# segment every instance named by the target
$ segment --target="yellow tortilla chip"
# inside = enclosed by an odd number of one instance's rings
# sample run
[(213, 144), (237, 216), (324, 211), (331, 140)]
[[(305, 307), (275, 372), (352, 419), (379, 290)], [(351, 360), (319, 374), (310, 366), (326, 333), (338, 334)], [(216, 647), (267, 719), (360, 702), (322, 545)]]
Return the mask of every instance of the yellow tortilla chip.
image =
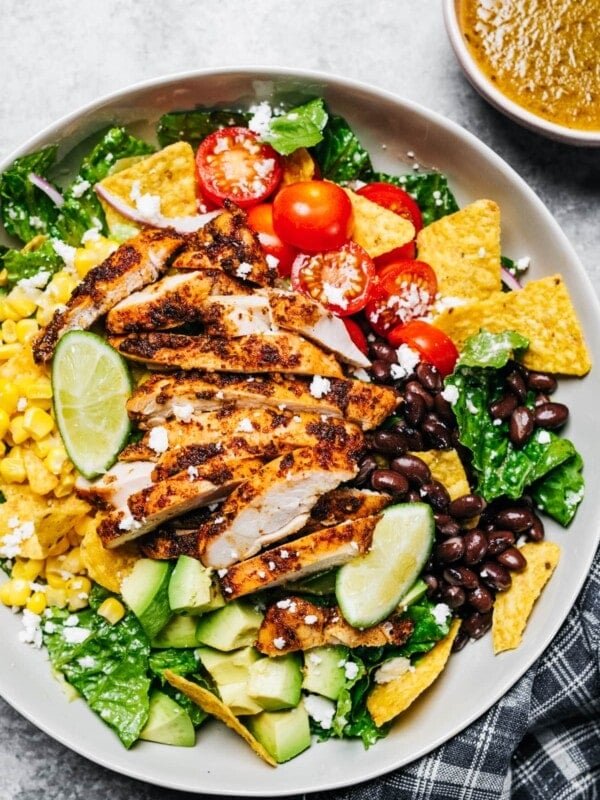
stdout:
[(394, 249), (402, 246), (413, 239), (415, 235), (415, 230), (413, 224), (405, 218), (348, 189), (345, 189), (353, 205), (353, 220), (352, 239), (363, 248), (372, 258), (389, 252)]
[[(149, 156), (137, 161), (133, 165), (108, 176), (100, 182), (101, 186), (135, 209), (137, 197), (147, 195), (160, 200), (160, 214), (169, 218), (194, 215), (197, 211), (196, 177), (194, 153), (191, 145), (185, 142), (176, 142)], [(106, 217), (108, 227), (111, 232), (121, 226), (131, 227), (133, 223), (121, 215), (105, 202), (101, 200)]]
[(255, 753), (271, 766), (277, 766), (277, 763), (263, 746), (217, 696), (197, 684), (186, 679), (169, 670), (164, 670), (163, 674), (169, 683), (184, 694), (201, 708), (205, 712), (219, 719), (244, 739), (250, 746)]
[(483, 328), (494, 333), (510, 330), (518, 331), (530, 340), (530, 345), (521, 358), (524, 365), (531, 369), (561, 374), (584, 376), (592, 366), (581, 326), (564, 282), (560, 274), (529, 282), (522, 290), (497, 293), (486, 300), (449, 309), (435, 319), (435, 325), (449, 335), (460, 351), (468, 337), (479, 332)]
[(120, 593), (122, 580), (130, 573), (135, 563), (141, 556), (135, 543), (127, 543), (117, 548), (109, 549), (104, 547), (97, 533), (97, 519), (90, 518), (80, 545), (81, 558), (90, 578), (111, 592)]
[(59, 499), (36, 494), (25, 484), (7, 484), (0, 486), (0, 490), (6, 499), (0, 506), (0, 543), (18, 530), (28, 529), (31, 525), (33, 529), (32, 534), (19, 543), (19, 555), (25, 558), (41, 559), (64, 552), (69, 546), (67, 537), (73, 527), (89, 510), (89, 505), (74, 495)]
[(438, 283), (438, 291), (442, 299), (454, 299), (482, 300), (501, 290), (500, 211), (496, 203), (483, 199), (475, 202), (454, 213), (433, 222), (417, 233), (417, 257), (429, 264), (435, 271)]
[(283, 169), (281, 183), (285, 185), (297, 182), (315, 179), (317, 175), (317, 168), (316, 163), (306, 148), (299, 148), (290, 154), (281, 157), (282, 169)]
[(452, 623), (448, 636), (441, 640), (415, 664), (413, 669), (387, 683), (375, 685), (367, 700), (367, 708), (377, 726), (383, 725), (407, 709), (419, 695), (429, 687), (443, 671), (450, 655), (453, 643), (460, 626), (460, 621), (456, 619)]
[(496, 654), (509, 649), (514, 649), (520, 645), (526, 624), (536, 601), (553, 572), (559, 560), (561, 551), (559, 545), (550, 541), (530, 542), (519, 548), (527, 561), (527, 567), (520, 573), (512, 572), (512, 586), (505, 592), (498, 593), (495, 599), (493, 612), (492, 635), (493, 649)]
[(471, 489), (463, 466), (456, 450), (429, 450), (427, 451), (413, 451), (414, 455), (426, 463), (430, 468), (433, 478), (443, 484), (447, 490), (452, 500), (470, 493)]

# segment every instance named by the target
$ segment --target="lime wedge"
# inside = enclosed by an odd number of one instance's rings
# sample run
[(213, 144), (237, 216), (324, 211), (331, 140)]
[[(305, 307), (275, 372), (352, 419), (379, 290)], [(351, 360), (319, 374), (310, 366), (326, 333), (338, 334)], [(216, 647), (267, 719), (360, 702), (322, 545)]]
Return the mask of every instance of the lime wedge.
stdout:
[(92, 478), (106, 471), (115, 461), (129, 434), (130, 424), (126, 409), (126, 402), (132, 390), (131, 378), (127, 364), (121, 355), (99, 336), (89, 331), (69, 331), (58, 342), (52, 364), (52, 387), (55, 418), (68, 455), (79, 472), (86, 478)]
[(418, 577), (430, 554), (434, 540), (435, 526), (431, 507), (423, 503), (407, 503), (388, 507), (374, 530), (371, 549), (364, 555), (357, 556), (338, 570), (336, 582), (336, 598), (345, 619), (354, 627), (365, 628), (376, 624), (391, 614)]

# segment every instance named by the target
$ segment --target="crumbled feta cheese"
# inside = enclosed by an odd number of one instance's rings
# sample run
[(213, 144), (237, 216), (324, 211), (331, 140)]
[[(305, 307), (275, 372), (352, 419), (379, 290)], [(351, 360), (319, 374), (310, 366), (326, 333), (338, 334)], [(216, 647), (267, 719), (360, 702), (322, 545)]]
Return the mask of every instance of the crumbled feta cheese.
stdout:
[(445, 624), (447, 620), (451, 615), (450, 609), (448, 605), (444, 603), (438, 603), (432, 610), (432, 615), (434, 618), (436, 623), (441, 626)]
[(169, 444), (168, 437), (168, 432), (166, 428), (162, 426), (155, 426), (150, 431), (148, 445), (152, 450), (158, 454), (166, 452)]
[(237, 268), (236, 273), (237, 277), (243, 278), (247, 278), (250, 273), (251, 273), (252, 269), (252, 265), (247, 262), (241, 262)]
[(280, 650), (284, 649), (286, 645), (286, 641), (284, 637), (278, 637), (274, 639), (273, 643), (275, 647), (275, 648)]
[(71, 644), (78, 644), (83, 643), (91, 634), (91, 630), (79, 627), (72, 627), (70, 628), (64, 628), (63, 633), (65, 641)]
[(24, 608), (22, 615), (23, 630), (18, 633), (18, 638), (21, 642), (32, 645), (38, 649), (42, 647), (42, 639), (41, 618), (42, 617)]
[(329, 379), (316, 375), (313, 378), (309, 387), (310, 394), (317, 399), (319, 399), (328, 394), (331, 389), (331, 383)]
[(271, 254), (267, 254), (265, 258), (267, 265), (269, 269), (277, 269), (280, 263), (279, 259)]
[(304, 620), (305, 624), (309, 625), (313, 625), (318, 622), (318, 618), (317, 616), (313, 614), (309, 614), (304, 617)]
[(126, 531), (133, 531), (141, 527), (141, 523), (133, 517), (130, 513), (125, 513), (119, 522), (118, 526), (119, 530)]
[[(41, 269), (40, 272), (30, 277), (21, 279), (16, 283), (19, 287), (25, 290), (38, 289), (43, 289), (47, 284), (51, 277), (51, 273)], [(32, 295), (37, 297), (37, 294)]]
[(89, 241), (95, 241), (99, 240), (101, 233), (101, 229), (94, 227), (86, 231), (83, 235), (81, 241), (84, 244)]
[(79, 178), (73, 185), (71, 188), (71, 194), (74, 198), (78, 198), (82, 197), (85, 192), (89, 189), (91, 185), (89, 181)]
[(248, 122), (248, 128), (252, 131), (260, 136), (268, 132), (273, 114), (273, 109), (267, 101), (264, 101), (256, 105), (251, 106), (249, 110), (252, 116)]
[(149, 222), (159, 222), (162, 220), (161, 207), (161, 200), (160, 196), (147, 193), (142, 194), (140, 188), (140, 182), (138, 180), (133, 182), (130, 192), (130, 197), (134, 202), (136, 208), (142, 217)]
[(459, 392), (457, 387), (453, 385), (447, 385), (443, 390), (440, 395), (448, 402), (453, 406), (457, 401), (459, 396)]
[(537, 440), (539, 444), (549, 444), (551, 440), (550, 433), (546, 430), (540, 430), (537, 435)]
[(413, 669), (409, 658), (403, 656), (399, 656), (390, 659), (384, 662), (375, 673), (374, 677), (375, 683), (382, 684), (388, 683)]
[(247, 418), (242, 419), (238, 425), (236, 430), (240, 432), (245, 432), (249, 433), (253, 432), (254, 428), (251, 419)]
[(78, 662), (81, 667), (85, 669), (94, 669), (97, 665), (97, 660), (92, 656), (88, 655), (82, 657), (78, 659)]
[(344, 661), (343, 665), (345, 673), (346, 679), (350, 680), (354, 680), (357, 676), (359, 671), (359, 667), (355, 662), (351, 661)]
[(11, 517), (7, 522), (8, 532), (2, 534), (2, 540), (0, 544), (0, 557), (9, 558), (13, 558), (21, 553), (20, 545), (34, 534), (35, 530), (35, 524), (31, 521), (21, 522), (18, 517)]
[(472, 398), (467, 398), (466, 403), (466, 407), (470, 414), (476, 414), (478, 413), (478, 409), (477, 408), (471, 399)]
[(187, 473), (190, 480), (190, 481), (194, 481), (198, 478), (199, 474), (198, 468), (196, 466), (190, 465), (187, 469)]
[(328, 304), (339, 308), (344, 309), (348, 306), (347, 292), (350, 287), (348, 286), (337, 286), (327, 282), (328, 281), (323, 281), (321, 288), (325, 299)]
[(39, 216), (33, 215), (29, 217), (29, 221), (32, 227), (38, 229), (42, 229), (46, 226), (44, 222)]
[(290, 598), (284, 598), (276, 603), (276, 606), (281, 609), (287, 609), (291, 607), (292, 602)]
[(62, 258), (66, 266), (69, 267), (74, 268), (74, 261), (76, 252), (76, 248), (69, 245), (59, 239), (53, 238), (51, 241), (53, 248), (58, 255)]
[(180, 404), (174, 403), (172, 407), (173, 411), (175, 417), (178, 421), (186, 423), (190, 422), (193, 415), (194, 410), (194, 406), (190, 403), (182, 403)]
[(396, 351), (396, 354), (398, 363), (390, 365), (390, 372), (391, 376), (395, 381), (406, 377), (412, 373), (417, 365), (420, 361), (420, 355), (406, 344), (402, 344)]
[(331, 728), (335, 714), (336, 706), (334, 702), (326, 698), (313, 694), (307, 694), (304, 699), (304, 705), (309, 716), (317, 722), (322, 728), (327, 730)]

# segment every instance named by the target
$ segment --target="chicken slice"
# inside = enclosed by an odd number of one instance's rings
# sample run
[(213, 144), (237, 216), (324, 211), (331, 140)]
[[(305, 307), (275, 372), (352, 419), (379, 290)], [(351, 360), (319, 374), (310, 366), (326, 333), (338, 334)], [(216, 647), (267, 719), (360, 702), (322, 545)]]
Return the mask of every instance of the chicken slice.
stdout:
[(153, 484), (128, 496), (126, 505), (108, 513), (98, 526), (98, 533), (104, 546), (110, 549), (144, 535), (174, 518), (190, 511), (222, 500), (240, 484), (247, 480), (261, 467), (263, 462), (258, 459), (247, 459), (237, 463), (234, 467), (226, 468), (219, 464), (211, 464), (207, 469), (191, 468), (165, 480)]
[(344, 620), (338, 607), (317, 606), (305, 598), (293, 595), (283, 599), (268, 607), (259, 631), (256, 646), (259, 651), (268, 656), (278, 656), (291, 652), (327, 645), (345, 645), (351, 648), (360, 647), (380, 647), (390, 644), (399, 646), (406, 642), (414, 628), (414, 624), (410, 619), (399, 616), (392, 616), (372, 627), (360, 630), (352, 627)]
[(325, 309), (321, 304), (299, 293), (274, 290), (267, 290), (267, 294), (271, 309), (271, 313), (274, 325), (285, 330), (289, 330), (304, 336), (351, 365), (360, 368), (370, 368), (371, 362), (354, 343), (343, 320)]
[(109, 311), (112, 307), (132, 293), (157, 280), (166, 270), (172, 257), (185, 244), (185, 236), (168, 229), (149, 229), (143, 231), (114, 251), (104, 262), (90, 270), (84, 279), (74, 290), (66, 306), (56, 310), (52, 319), (34, 341), (32, 347), (34, 358), (37, 362), (46, 362), (51, 358), (58, 341), (63, 334), (72, 329), (88, 329), (96, 320)]
[(231, 600), (261, 590), (274, 587), (340, 566), (359, 554), (366, 552), (370, 548), (373, 532), (380, 517), (372, 516), (356, 520), (350, 520), (337, 526), (320, 530), (259, 554), (251, 558), (232, 565), (226, 570), (219, 570), (219, 579), (222, 591), (226, 599)]
[(211, 220), (198, 231), (188, 250), (181, 254), (173, 266), (177, 269), (194, 269), (219, 267), (230, 275), (261, 286), (272, 285), (277, 275), (277, 271), (268, 265), (262, 248), (255, 233), (247, 224), (245, 212), (238, 208), (232, 203), (226, 201), (225, 206), (226, 210)]
[(199, 305), (196, 311), (196, 318), (203, 324), (205, 332), (210, 336), (223, 337), (237, 337), (272, 332), (272, 328), (270, 308), (265, 298), (259, 294), (238, 296), (209, 296)]
[(300, 337), (287, 332), (252, 334), (231, 339), (203, 335), (193, 336), (162, 332), (150, 333), (134, 333), (124, 337), (110, 337), (108, 342), (128, 359), (142, 363), (154, 368), (200, 369), (210, 371), (249, 373), (280, 372), (331, 377), (342, 377), (342, 371), (336, 359)]
[(235, 404), (238, 408), (269, 407), (300, 413), (317, 413), (338, 418), (346, 417), (366, 430), (376, 427), (395, 410), (400, 399), (398, 393), (391, 388), (349, 379), (308, 380), (300, 377), (273, 375), (244, 376), (220, 373), (207, 374), (197, 370), (190, 370), (167, 375), (159, 374), (153, 376), (139, 386), (128, 401), (127, 408), (130, 418), (142, 428), (149, 428), (174, 416), (176, 409), (187, 406), (191, 414), (218, 409), (224, 404)]
[(333, 490), (321, 496), (311, 510), (311, 514), (303, 532), (313, 531), (325, 527), (336, 526), (349, 519), (357, 519), (376, 515), (392, 502), (392, 495), (348, 487), (341, 487)]
[(260, 458), (266, 462), (272, 460), (289, 451), (295, 449), (294, 445), (274, 442), (270, 440), (265, 441), (263, 446), (254, 445), (244, 440), (234, 439), (224, 444), (220, 442), (207, 445), (203, 444), (192, 444), (168, 450), (159, 457), (154, 467), (153, 477), (155, 481), (162, 480), (185, 469), (205, 464), (209, 459), (218, 457), (222, 463), (227, 465), (234, 464), (240, 459), (252, 457)]
[(223, 504), (214, 520), (202, 527), (199, 544), (200, 558), (206, 566), (223, 568), (256, 554), (264, 546), (289, 536), (302, 528), (319, 496), (355, 476), (358, 471), (356, 450), (351, 447), (326, 446), (319, 448), (299, 448), (268, 463), (253, 476), (234, 491)]
[(103, 475), (92, 481), (80, 476), (76, 478), (75, 489), (79, 497), (84, 499), (96, 508), (107, 509), (125, 506), (129, 496), (144, 489), (152, 484), (155, 465), (152, 461), (132, 461), (130, 462), (117, 462)]

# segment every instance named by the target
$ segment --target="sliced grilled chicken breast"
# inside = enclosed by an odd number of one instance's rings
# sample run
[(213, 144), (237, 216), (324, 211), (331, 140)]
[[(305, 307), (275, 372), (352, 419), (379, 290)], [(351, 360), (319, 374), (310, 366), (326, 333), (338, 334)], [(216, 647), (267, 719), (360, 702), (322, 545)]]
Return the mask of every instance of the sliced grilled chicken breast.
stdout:
[(227, 569), (219, 571), (219, 580), (223, 594), (229, 600), (262, 590), (307, 577), (316, 573), (337, 567), (349, 561), (357, 555), (366, 552), (370, 546), (374, 529), (380, 517), (373, 516), (345, 522), (337, 526), (319, 530), (278, 547), (272, 548), (244, 561), (234, 564)]
[(185, 236), (168, 229), (149, 229), (143, 231), (114, 251), (104, 262), (91, 270), (73, 292), (65, 308), (57, 310), (49, 324), (42, 330), (32, 345), (34, 359), (38, 362), (46, 362), (51, 358), (58, 341), (63, 334), (72, 329), (87, 329), (98, 319), (127, 296), (158, 279), (166, 270), (172, 257), (185, 244)]
[(392, 495), (348, 487), (341, 487), (333, 490), (321, 496), (314, 505), (304, 530), (309, 531), (317, 530), (324, 527), (336, 526), (347, 520), (354, 519), (376, 515), (392, 502)]
[(216, 518), (201, 528), (199, 544), (200, 557), (205, 566), (225, 567), (251, 556), (267, 545), (291, 535), (302, 528), (319, 496), (353, 477), (358, 471), (356, 452), (353, 448), (329, 447), (319, 448), (299, 448), (268, 463), (234, 491), (222, 505)]
[(259, 294), (237, 296), (208, 296), (198, 307), (196, 313), (197, 319), (203, 324), (205, 332), (210, 336), (221, 337), (237, 337), (270, 332), (272, 328), (269, 303)]
[(153, 481), (154, 463), (150, 461), (133, 461), (131, 462), (118, 462), (100, 477), (94, 480), (88, 480), (82, 476), (78, 476), (75, 485), (75, 489), (78, 495), (96, 508), (107, 509), (126, 506), (127, 498), (131, 495), (151, 485)]
[(265, 655), (274, 656), (324, 645), (345, 645), (352, 648), (359, 647), (378, 647), (390, 644), (400, 646), (407, 640), (415, 627), (410, 619), (394, 616), (372, 627), (360, 630), (352, 627), (343, 619), (339, 608), (319, 606), (302, 597), (293, 595), (276, 602), (267, 609), (263, 622), (259, 630), (256, 646)]

